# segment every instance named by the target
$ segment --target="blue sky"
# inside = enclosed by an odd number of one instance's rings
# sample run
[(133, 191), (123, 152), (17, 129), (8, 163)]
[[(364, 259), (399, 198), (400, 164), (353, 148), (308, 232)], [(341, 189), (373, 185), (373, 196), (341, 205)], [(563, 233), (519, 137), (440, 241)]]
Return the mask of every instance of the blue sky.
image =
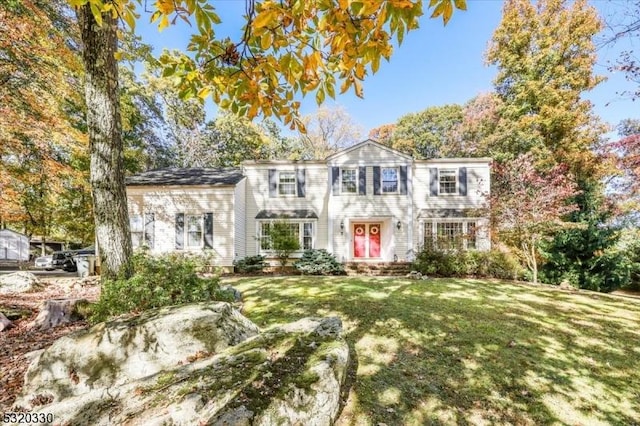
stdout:
[[(453, 103), (464, 103), (479, 93), (491, 91), (496, 69), (485, 64), (484, 55), (494, 30), (500, 22), (503, 2), (499, 0), (468, 0), (468, 12), (456, 12), (446, 28), (441, 21), (423, 17), (419, 29), (408, 34), (400, 47), (396, 48), (390, 62), (382, 64), (378, 73), (368, 76), (364, 84), (364, 100), (350, 93), (338, 96), (335, 102), (329, 100), (326, 105), (336, 104), (344, 107), (356, 123), (362, 126), (366, 134), (369, 130), (378, 126), (396, 122), (398, 118), (408, 113), (421, 111), (428, 107)], [(595, 69), (596, 73), (607, 77), (607, 81), (585, 96), (593, 102), (596, 113), (613, 125), (625, 118), (640, 118), (640, 111), (636, 103), (622, 98), (615, 93), (634, 88), (622, 75), (608, 72), (607, 61), (614, 61), (623, 46), (619, 45), (614, 48), (603, 48), (598, 51), (599, 59)], [(137, 30), (145, 42), (154, 46), (154, 53), (159, 54), (163, 48), (183, 48), (187, 45), (189, 27), (179, 21), (177, 25), (159, 33), (154, 25), (146, 24), (149, 15), (143, 14)], [(232, 28), (239, 33), (239, 25), (244, 6), (244, 0), (213, 1), (223, 20), (231, 12), (236, 18), (227, 22), (227, 28)], [(616, 6), (616, 2), (597, 0), (592, 2), (602, 14), (610, 13)], [(313, 95), (303, 99), (302, 114), (312, 113), (318, 108)], [(215, 115), (215, 108), (209, 107), (209, 116)]]

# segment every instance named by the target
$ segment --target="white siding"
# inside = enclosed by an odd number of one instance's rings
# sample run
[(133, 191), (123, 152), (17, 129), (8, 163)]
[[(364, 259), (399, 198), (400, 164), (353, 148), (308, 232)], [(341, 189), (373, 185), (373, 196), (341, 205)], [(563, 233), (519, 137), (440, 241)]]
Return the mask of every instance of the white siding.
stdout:
[(25, 235), (6, 229), (2, 229), (0, 232), (0, 260), (23, 261), (28, 261), (30, 253), (29, 250), (29, 238)]
[[(277, 162), (267, 163), (246, 163), (243, 171), (247, 181), (246, 192), (246, 256), (252, 256), (258, 254), (258, 225), (256, 217), (261, 210), (289, 210), (302, 209), (313, 210), (318, 217), (315, 228), (315, 248), (327, 248), (327, 205), (328, 191), (327, 170), (325, 165), (314, 162), (307, 162), (301, 161), (288, 163)], [(293, 171), (301, 169), (305, 169), (305, 197), (290, 196), (284, 197), (280, 196), (270, 197), (268, 174), (270, 168), (279, 171)]]
[[(234, 259), (234, 234), (235, 226), (234, 191), (233, 187), (177, 186), (173, 187), (127, 187), (129, 214), (136, 214), (153, 213), (155, 218), (154, 241), (153, 254), (170, 252), (175, 250), (175, 218), (178, 213), (199, 215), (208, 212), (213, 212), (213, 251), (215, 255), (215, 263), (219, 266), (231, 266)], [(201, 249), (184, 249), (189, 252), (201, 252)]]
[[(341, 260), (353, 260), (353, 224), (358, 223), (381, 223), (382, 252), (380, 261), (406, 260), (410, 254), (409, 235), (411, 231), (411, 213), (412, 209), (411, 188), (411, 158), (372, 142), (366, 142), (333, 157), (329, 160), (327, 180), (331, 182), (331, 167), (347, 168), (366, 167), (366, 195), (346, 194), (332, 195), (329, 199), (329, 212), (332, 225), (330, 236), (332, 238), (330, 250)], [(374, 195), (374, 166), (389, 167), (407, 166), (408, 176), (407, 182), (408, 194), (386, 194)], [(397, 230), (398, 220), (402, 226)], [(344, 223), (344, 232), (340, 229)]]
[(242, 179), (236, 186), (234, 190), (234, 217), (235, 231), (234, 238), (235, 248), (234, 259), (240, 259), (246, 256), (247, 237), (245, 216), (246, 218), (246, 179)]
[[(478, 226), (477, 249), (486, 250), (490, 249), (489, 224), (487, 219), (481, 217), (486, 215), (485, 210), (488, 206), (487, 202), (490, 186), (490, 159), (482, 159), (438, 159), (416, 162), (414, 167), (413, 190), (415, 226), (416, 231), (413, 236), (414, 248), (418, 248), (422, 244), (424, 235), (423, 230), (423, 224), (426, 219), (419, 216), (422, 211), (432, 209), (452, 209), (469, 211), (472, 215), (477, 217), (476, 224)], [(465, 166), (467, 175), (467, 195), (441, 195), (433, 196), (430, 192), (430, 168), (457, 169)], [(445, 219), (455, 221), (455, 218)], [(477, 214), (471, 213), (475, 210)]]

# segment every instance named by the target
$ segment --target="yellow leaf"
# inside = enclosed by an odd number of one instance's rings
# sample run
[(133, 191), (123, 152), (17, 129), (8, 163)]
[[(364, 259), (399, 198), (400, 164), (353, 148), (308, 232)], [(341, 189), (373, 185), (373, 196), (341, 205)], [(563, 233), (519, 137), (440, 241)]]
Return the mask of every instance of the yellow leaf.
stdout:
[(260, 42), (262, 50), (266, 50), (272, 45), (273, 39), (271, 32), (267, 32), (261, 37)]
[(197, 95), (202, 99), (206, 99), (209, 96), (210, 92), (210, 88), (206, 87), (204, 87), (199, 90)]
[(252, 25), (254, 29), (262, 28), (266, 26), (273, 21), (276, 15), (276, 12), (272, 10), (268, 10), (258, 14), (254, 19)]
[(97, 5), (93, 3), (90, 3), (90, 7), (97, 24), (102, 27), (102, 15), (101, 11)]
[(158, 30), (161, 31), (167, 27), (168, 27), (169, 23), (169, 21), (167, 15), (162, 15), (162, 17), (158, 26)]
[(354, 80), (354, 85), (356, 94), (359, 98), (363, 98), (364, 97), (362, 85), (360, 81), (356, 80)]

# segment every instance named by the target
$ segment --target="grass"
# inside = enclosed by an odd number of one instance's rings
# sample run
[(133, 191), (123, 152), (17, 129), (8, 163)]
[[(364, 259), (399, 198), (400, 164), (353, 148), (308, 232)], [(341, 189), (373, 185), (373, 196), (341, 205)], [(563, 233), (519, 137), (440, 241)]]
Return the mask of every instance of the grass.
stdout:
[(460, 279), (437, 279), (426, 281), (399, 279), (336, 277), (226, 278), (243, 293), (245, 315), (262, 327), (291, 321), (307, 316), (340, 316), (343, 322), (346, 337), (357, 360), (351, 373), (352, 381), (347, 403), (339, 420), (338, 425), (508, 424), (523, 425), (564, 424), (571, 425), (640, 425), (640, 300), (586, 293), (575, 293), (513, 283)]

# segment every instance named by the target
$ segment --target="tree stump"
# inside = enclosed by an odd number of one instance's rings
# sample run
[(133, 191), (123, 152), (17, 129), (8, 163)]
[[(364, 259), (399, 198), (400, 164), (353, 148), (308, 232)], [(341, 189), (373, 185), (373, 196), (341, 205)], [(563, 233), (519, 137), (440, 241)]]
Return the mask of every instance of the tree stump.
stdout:
[(12, 322), (1, 312), (0, 313), (0, 332), (5, 330), (11, 327), (12, 326)]
[(81, 320), (86, 318), (87, 307), (90, 302), (85, 299), (55, 299), (42, 302), (38, 315), (31, 326), (40, 330), (45, 330), (69, 323)]

